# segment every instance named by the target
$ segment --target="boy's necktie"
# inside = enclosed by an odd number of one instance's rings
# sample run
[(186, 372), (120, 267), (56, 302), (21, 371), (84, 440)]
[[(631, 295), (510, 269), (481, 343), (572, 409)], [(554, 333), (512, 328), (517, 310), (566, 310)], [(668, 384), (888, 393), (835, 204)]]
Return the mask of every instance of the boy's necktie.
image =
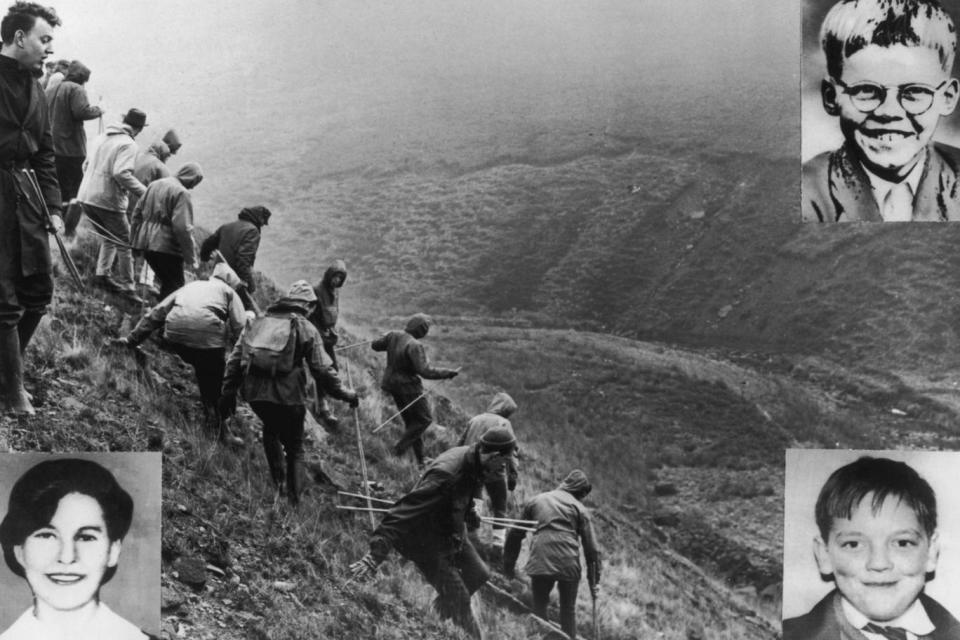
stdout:
[(873, 623), (867, 623), (862, 630), (872, 633), (881, 635), (890, 640), (907, 640), (907, 634), (906, 629), (899, 627), (877, 625)]
[(914, 195), (906, 180), (893, 186), (887, 194), (882, 205), (882, 217), (886, 222), (909, 221), (912, 219)]

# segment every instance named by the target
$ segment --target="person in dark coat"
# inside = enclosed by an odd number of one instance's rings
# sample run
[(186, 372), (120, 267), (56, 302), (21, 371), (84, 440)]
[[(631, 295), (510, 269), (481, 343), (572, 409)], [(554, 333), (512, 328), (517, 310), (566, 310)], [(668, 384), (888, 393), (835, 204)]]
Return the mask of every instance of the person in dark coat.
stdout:
[(45, 93), (50, 109), (56, 167), (61, 190), (61, 199), (64, 204), (76, 197), (83, 175), (83, 165), (86, 155), (86, 136), (84, 128), (85, 121), (101, 117), (104, 112), (100, 107), (89, 103), (84, 83), (88, 82), (91, 74), (90, 69), (78, 60), (74, 60), (70, 65), (64, 81)]
[(178, 170), (177, 175), (152, 182), (138, 203), (132, 218), (132, 246), (135, 251), (141, 251), (160, 282), (159, 296), (162, 300), (185, 284), (184, 266), (195, 270), (199, 265), (193, 233), (194, 215), (190, 191), (203, 180), (203, 172), (197, 163), (186, 163)]
[[(556, 583), (559, 593), (561, 629), (572, 638), (576, 638), (576, 598), (581, 575), (580, 548), (582, 544), (591, 591), (595, 596), (600, 574), (600, 557), (589, 511), (582, 505), (581, 500), (590, 493), (592, 487), (582, 470), (572, 470), (556, 490), (538, 494), (526, 502), (520, 519), (537, 521), (525, 570), (531, 578), (534, 614), (546, 619), (551, 590)], [(507, 537), (503, 561), (504, 574), (512, 578), (516, 561), (526, 533), (521, 529), (511, 529)]]
[(314, 288), (317, 299), (317, 305), (309, 319), (319, 331), (323, 340), (324, 349), (334, 362), (334, 366), (338, 368), (335, 349), (338, 339), (336, 329), (339, 313), (339, 290), (345, 282), (347, 275), (346, 265), (343, 260), (337, 259), (327, 268), (321, 281)]
[(392, 331), (373, 341), (370, 347), (375, 351), (386, 351), (387, 361), (380, 388), (391, 394), (405, 424), (405, 432), (393, 449), (395, 456), (401, 456), (408, 448), (412, 448), (418, 465), (423, 466), (425, 462), (422, 435), (432, 422), (433, 418), (424, 391), (421, 378), (432, 379), (450, 379), (459, 374), (457, 370), (431, 367), (423, 347), (419, 340), (427, 335), (431, 321), (428, 315), (417, 313), (409, 319), (404, 331)]
[(488, 468), (503, 466), (503, 458), (512, 455), (516, 442), (511, 433), (503, 429), (493, 429), (477, 444), (448, 449), (431, 463), (413, 489), (391, 507), (371, 536), (368, 553), (350, 567), (354, 579), (366, 579), (374, 574), (378, 565), (395, 549), (405, 558), (413, 562), (438, 594), (434, 604), (442, 618), (450, 619), (463, 628), (474, 638), (481, 638), (481, 633), (470, 606), (470, 598), (489, 578), (489, 571), (466, 536), (467, 527), (477, 524), (479, 520), (473, 506), (473, 498)]
[(51, 230), (41, 214), (41, 207), (25, 173), (26, 168), (35, 171), (43, 197), (51, 214), (53, 227), (62, 229), (60, 191), (56, 174), (54, 149), (47, 104), (35, 75), (42, 72), (44, 60), (52, 51), (53, 29), (61, 23), (54, 11), (34, 3), (17, 2), (0, 22), (0, 211), (0, 411), (32, 415), (34, 410), (23, 384), (22, 356), (51, 300), (53, 291), (52, 266), (48, 235)]
[[(494, 396), (485, 412), (474, 417), (470, 420), (460, 440), (459, 445), (469, 445), (478, 442), (487, 431), (496, 428), (504, 428), (514, 433), (509, 417), (517, 410), (517, 405), (510, 395), (500, 391)], [(516, 455), (507, 460), (507, 464), (484, 479), (484, 487), (491, 503), (491, 511), (494, 517), (502, 518), (506, 516), (507, 510), (508, 493), (514, 490), (518, 477)], [(494, 543), (502, 550), (505, 539), (505, 530), (503, 526), (494, 524), (493, 529)]]
[[(291, 504), (297, 506), (302, 487), (303, 443), (307, 396), (306, 377), (309, 373), (324, 392), (355, 407), (359, 401), (357, 392), (343, 387), (337, 372), (323, 350), (320, 336), (307, 317), (316, 301), (312, 286), (303, 279), (294, 283), (284, 297), (266, 310), (267, 318), (290, 318), (295, 336), (293, 351), (294, 368), (289, 373), (269, 373), (250, 367), (250, 351), (244, 348), (244, 337), (251, 325), (246, 326), (227, 360), (220, 402), (221, 415), (225, 418), (234, 412), (238, 390), (242, 389), (243, 396), (263, 424), (263, 443), (272, 478), (280, 494), (286, 493)], [(285, 451), (286, 470), (283, 463)]]
[[(262, 206), (255, 206), (242, 209), (236, 221), (222, 225), (201, 244), (200, 259), (205, 262), (210, 259), (214, 250), (218, 250), (222, 256), (246, 284), (244, 295), (255, 291), (255, 284), (252, 273), (261, 237), (261, 228), (267, 224), (271, 215), (270, 210)], [(249, 301), (245, 301), (245, 307), (251, 308)]]

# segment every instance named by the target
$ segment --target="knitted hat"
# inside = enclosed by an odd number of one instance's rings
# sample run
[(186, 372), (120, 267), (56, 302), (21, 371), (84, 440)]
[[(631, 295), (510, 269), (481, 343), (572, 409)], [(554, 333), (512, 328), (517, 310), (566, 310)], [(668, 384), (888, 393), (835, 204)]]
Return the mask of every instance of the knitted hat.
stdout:
[(516, 439), (511, 430), (505, 427), (495, 427), (487, 430), (480, 438), (481, 448), (482, 452), (491, 452), (495, 451), (504, 452), (508, 452), (515, 448), (516, 444)]
[(584, 472), (576, 468), (566, 476), (558, 488), (572, 494), (580, 495), (580, 497), (586, 496), (591, 491), (592, 487)]
[(315, 302), (317, 299), (313, 287), (305, 280), (298, 280), (291, 285), (285, 296), (286, 299), (302, 302)]

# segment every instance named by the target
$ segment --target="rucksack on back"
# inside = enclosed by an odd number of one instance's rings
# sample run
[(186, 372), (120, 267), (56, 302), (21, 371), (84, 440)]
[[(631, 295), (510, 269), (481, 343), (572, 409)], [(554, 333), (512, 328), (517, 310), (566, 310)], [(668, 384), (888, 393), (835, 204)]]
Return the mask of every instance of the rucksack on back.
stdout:
[(297, 335), (294, 315), (288, 316), (266, 316), (253, 319), (244, 332), (242, 348), (247, 363), (246, 370), (271, 376), (288, 374), (296, 368), (295, 356)]

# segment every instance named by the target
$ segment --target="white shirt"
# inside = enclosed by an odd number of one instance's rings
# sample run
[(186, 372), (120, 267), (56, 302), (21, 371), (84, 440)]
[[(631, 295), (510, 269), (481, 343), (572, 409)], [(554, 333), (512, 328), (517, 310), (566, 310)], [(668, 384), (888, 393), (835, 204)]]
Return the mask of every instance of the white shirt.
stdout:
[(913, 212), (913, 200), (916, 194), (926, 163), (926, 156), (922, 161), (918, 161), (904, 179), (899, 182), (891, 182), (877, 176), (868, 169), (863, 167), (871, 185), (874, 198), (885, 221), (911, 221)]
[[(918, 636), (926, 636), (936, 629), (918, 598), (903, 614), (894, 620), (881, 623), (873, 622), (879, 626), (900, 627), (906, 630), (908, 640), (917, 640)], [(863, 630), (863, 627), (872, 621), (859, 611), (845, 598), (841, 598), (841, 605), (847, 620), (870, 640), (887, 640), (884, 636)]]
[(81, 629), (73, 629), (68, 637), (56, 633), (56, 631), (36, 618), (32, 607), (23, 614), (5, 631), (0, 636), (0, 640), (146, 640), (147, 636), (137, 627), (115, 613), (105, 604), (101, 602), (88, 624)]

